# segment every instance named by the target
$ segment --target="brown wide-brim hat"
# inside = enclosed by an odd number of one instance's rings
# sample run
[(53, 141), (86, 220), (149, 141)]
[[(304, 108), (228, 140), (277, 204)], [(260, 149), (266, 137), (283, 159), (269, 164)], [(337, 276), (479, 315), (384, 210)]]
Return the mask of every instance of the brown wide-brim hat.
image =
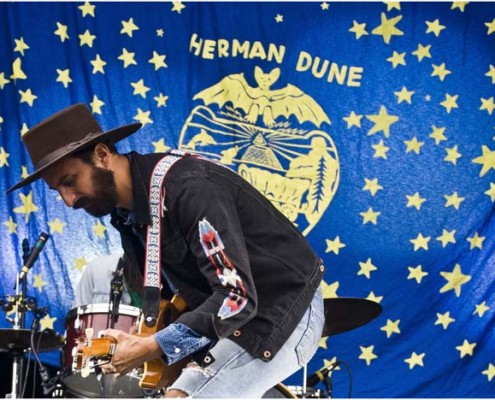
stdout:
[(40, 178), (42, 172), (55, 163), (65, 157), (82, 150), (94, 144), (101, 142), (115, 143), (125, 138), (138, 130), (143, 124), (135, 123), (123, 126), (104, 132), (85, 104), (79, 103), (66, 108), (47, 118), (29, 130), (22, 136), (22, 140), (29, 153), (35, 171), (31, 174), (7, 190), (7, 194)]

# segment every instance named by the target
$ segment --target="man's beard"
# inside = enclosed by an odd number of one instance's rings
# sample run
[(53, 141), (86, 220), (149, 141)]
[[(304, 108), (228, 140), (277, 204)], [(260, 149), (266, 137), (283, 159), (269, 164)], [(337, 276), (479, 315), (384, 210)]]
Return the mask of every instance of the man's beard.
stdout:
[(91, 178), (94, 191), (94, 195), (81, 197), (77, 200), (73, 207), (75, 209), (83, 208), (86, 212), (95, 217), (101, 217), (109, 214), (117, 205), (118, 198), (116, 185), (113, 171), (107, 170), (96, 166), (92, 166), (92, 174)]

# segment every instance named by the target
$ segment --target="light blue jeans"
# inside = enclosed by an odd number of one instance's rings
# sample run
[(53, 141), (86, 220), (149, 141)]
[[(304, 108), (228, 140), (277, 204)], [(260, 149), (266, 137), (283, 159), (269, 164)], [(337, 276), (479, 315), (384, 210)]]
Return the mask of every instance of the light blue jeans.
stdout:
[(180, 376), (168, 390), (175, 389), (181, 390), (193, 398), (261, 398), (266, 391), (294, 373), (308, 363), (318, 348), (324, 324), (324, 313), (321, 286), (316, 292), (311, 304), (295, 330), (284, 345), (272, 360), (267, 362), (255, 358), (234, 342), (228, 339), (221, 339), (210, 351), (215, 361), (205, 368), (201, 368), (197, 363), (191, 363), (185, 368)]

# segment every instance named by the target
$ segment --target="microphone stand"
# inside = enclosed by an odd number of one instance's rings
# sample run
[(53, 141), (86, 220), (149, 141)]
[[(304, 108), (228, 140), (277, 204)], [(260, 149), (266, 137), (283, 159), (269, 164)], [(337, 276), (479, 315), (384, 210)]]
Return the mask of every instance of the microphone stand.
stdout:
[(120, 258), (116, 269), (113, 274), (110, 284), (110, 296), (109, 303), (111, 313), (110, 328), (114, 328), (116, 321), (117, 323), (119, 307), (123, 292), (124, 283), (123, 282), (123, 270), (124, 264), (122, 258)]

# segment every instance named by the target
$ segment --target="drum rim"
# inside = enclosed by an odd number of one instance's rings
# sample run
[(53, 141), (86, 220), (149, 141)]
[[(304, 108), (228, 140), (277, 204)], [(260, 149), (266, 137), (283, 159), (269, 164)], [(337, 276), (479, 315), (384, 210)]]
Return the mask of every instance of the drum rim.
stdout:
[[(73, 318), (78, 315), (97, 314), (109, 314), (111, 311), (109, 303), (92, 303), (72, 308), (67, 314), (67, 319)], [(120, 304), (118, 311), (118, 315), (124, 315), (134, 317), (139, 317), (141, 314), (141, 310), (140, 308), (128, 305)]]

